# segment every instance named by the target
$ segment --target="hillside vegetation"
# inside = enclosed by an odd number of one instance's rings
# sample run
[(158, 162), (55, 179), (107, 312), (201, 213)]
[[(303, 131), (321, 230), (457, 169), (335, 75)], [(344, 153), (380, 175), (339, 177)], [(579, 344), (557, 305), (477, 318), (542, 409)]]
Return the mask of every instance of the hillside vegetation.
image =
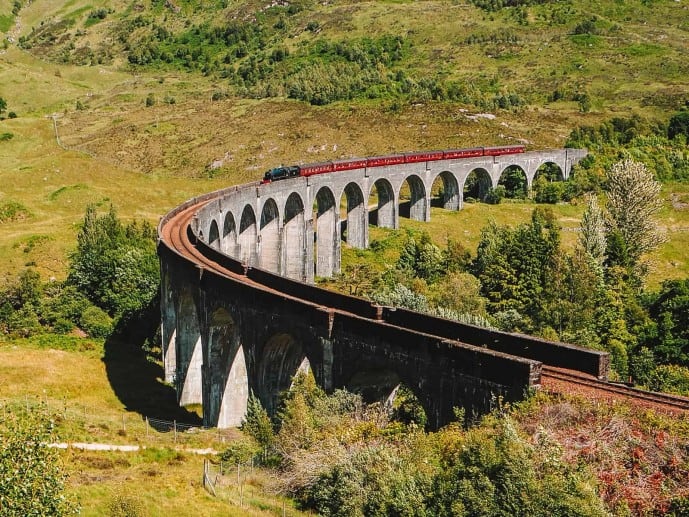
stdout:
[[(592, 154), (566, 187), (541, 185), (552, 212), (528, 199), (506, 199), (502, 204), (468, 203), (460, 213), (433, 208), (431, 224), (402, 220), (403, 232), (371, 228), (372, 250), (343, 250), (344, 274), (328, 284), (334, 288), (380, 298), (381, 303), (442, 304), (481, 323), (581, 341), (613, 351), (616, 374), (659, 389), (689, 390), (689, 350), (686, 321), (689, 235), (689, 4), (674, 0), (588, 1), (507, 0), (350, 2), (346, 1), (164, 0), (0, 0), (0, 298), (0, 404), (10, 412), (44, 402), (54, 409), (59, 439), (147, 443), (151, 449), (134, 455), (67, 452), (60, 457), (71, 475), (66, 489), (90, 516), (130, 509), (133, 514), (228, 514), (226, 504), (205, 494), (200, 486), (201, 457), (175, 450), (168, 433), (137, 434), (146, 415), (196, 424), (198, 408), (178, 408), (155, 357), (155, 256), (151, 228), (166, 211), (196, 194), (260, 178), (269, 167), (399, 151), (523, 143), (530, 149), (571, 146), (587, 147)], [(372, 422), (362, 417), (362, 404), (344, 393), (331, 401), (321, 393), (303, 402), (297, 392), (282, 419), (307, 434), (301, 445), (279, 419), (269, 424), (272, 452), (248, 450), (266, 465), (229, 496), (233, 514), (260, 515), (299, 511), (263, 491), (285, 490), (305, 507), (324, 513), (365, 512), (377, 512), (480, 513), (480, 503), (523, 483), (525, 489), (510, 511), (534, 502), (558, 511), (648, 515), (686, 511), (687, 424), (621, 408), (590, 407), (577, 401), (540, 398), (514, 410), (502, 408), (474, 431), (452, 426), (439, 434), (423, 434), (421, 421), (400, 413)], [(651, 265), (639, 284), (621, 244), (595, 286), (591, 276), (564, 300), (560, 290), (588, 271), (575, 254), (587, 190), (596, 191), (604, 204), (607, 169), (623, 157), (643, 162), (662, 184), (658, 222), (668, 240), (647, 257)], [(545, 312), (525, 290), (514, 300), (480, 290), (492, 278), (483, 267), (506, 268), (493, 254), (483, 264), (471, 265), (492, 237), (512, 259), (522, 257), (520, 242), (552, 252), (530, 255), (528, 282), (546, 281)], [(215, 438), (204, 433), (188, 435), (189, 446), (224, 448)], [(574, 497), (543, 496), (542, 479), (554, 479), (555, 493)], [(336, 457), (319, 448), (320, 439), (337, 440)], [(502, 274), (493, 286), (512, 289), (511, 279)], [(223, 457), (247, 458), (240, 444)], [(501, 319), (489, 319), (486, 308), (502, 310)], [(575, 326), (586, 319), (588, 335)], [(384, 283), (397, 289), (375, 293)], [(529, 317), (513, 318), (517, 308)]]

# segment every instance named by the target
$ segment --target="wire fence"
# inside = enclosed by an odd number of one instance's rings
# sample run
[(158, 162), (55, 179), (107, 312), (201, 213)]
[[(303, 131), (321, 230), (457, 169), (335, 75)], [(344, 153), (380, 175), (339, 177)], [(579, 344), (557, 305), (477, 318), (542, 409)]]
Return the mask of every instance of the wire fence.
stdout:
[(27, 395), (21, 398), (0, 399), (0, 415), (6, 416), (7, 412), (38, 412), (54, 421), (58, 440), (68, 442), (109, 443), (114, 445), (125, 444), (134, 444), (144, 446), (208, 449), (208, 452), (221, 452), (232, 439), (232, 431), (205, 427), (201, 425), (151, 417), (134, 412), (111, 410), (70, 401), (51, 398)]
[(262, 499), (257, 494), (256, 486), (262, 484), (254, 479), (260, 470), (255, 468), (254, 461), (242, 462), (226, 462), (222, 461), (216, 462), (204, 458), (203, 473), (203, 487), (210, 495), (230, 502), (242, 508), (257, 506), (270, 513), (284, 517), (304, 514), (293, 508), (292, 503), (288, 504), (286, 498), (279, 498), (275, 494), (270, 498), (264, 499), (257, 503), (257, 498)]

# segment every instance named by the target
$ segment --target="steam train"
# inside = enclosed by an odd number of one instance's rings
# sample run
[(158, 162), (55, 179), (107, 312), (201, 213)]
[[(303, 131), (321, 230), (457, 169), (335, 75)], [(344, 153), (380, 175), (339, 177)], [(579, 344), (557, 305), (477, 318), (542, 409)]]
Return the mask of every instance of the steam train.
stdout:
[(461, 158), (469, 158), (487, 156), (496, 156), (522, 153), (526, 150), (524, 145), (511, 145), (513, 146), (490, 147), (481, 147), (462, 149), (456, 149), (440, 151), (421, 151), (382, 156), (326, 162), (302, 165), (282, 166), (271, 169), (266, 172), (261, 183), (269, 183), (273, 181), (299, 176), (307, 177), (312, 175), (363, 168), (432, 161)]

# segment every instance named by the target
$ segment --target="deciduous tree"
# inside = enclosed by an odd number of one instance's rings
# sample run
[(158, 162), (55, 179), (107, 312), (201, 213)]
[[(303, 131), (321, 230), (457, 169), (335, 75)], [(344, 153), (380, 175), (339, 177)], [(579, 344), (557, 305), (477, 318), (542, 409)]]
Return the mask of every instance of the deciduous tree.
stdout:
[[(657, 226), (655, 216), (663, 204), (659, 196), (661, 185), (655, 179), (652, 172), (642, 163), (627, 159), (614, 164), (607, 173), (607, 207), (610, 218), (608, 231), (611, 236), (617, 231), (623, 242), (631, 269), (638, 278), (643, 278), (647, 267), (643, 260), (643, 256), (658, 247), (664, 240), (664, 236)], [(618, 264), (624, 266), (628, 264)]]
[(77, 505), (64, 494), (66, 475), (59, 463), (59, 452), (47, 446), (53, 439), (52, 423), (41, 414), (16, 411), (6, 408), (0, 418), (0, 514), (6, 517), (49, 516), (63, 516), (77, 513)]

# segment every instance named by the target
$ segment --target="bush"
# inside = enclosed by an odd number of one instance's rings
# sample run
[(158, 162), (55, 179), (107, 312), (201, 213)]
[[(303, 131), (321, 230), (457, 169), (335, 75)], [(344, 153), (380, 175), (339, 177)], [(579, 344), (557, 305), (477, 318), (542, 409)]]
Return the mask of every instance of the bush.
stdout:
[(484, 201), (489, 204), (499, 204), (506, 195), (506, 190), (503, 185), (499, 185), (494, 188), (491, 187), (488, 191), (485, 197)]
[(221, 462), (226, 462), (234, 465), (241, 464), (246, 464), (250, 462), (261, 453), (262, 447), (251, 437), (246, 437), (233, 441), (220, 455)]
[(108, 517), (139, 517), (145, 515), (145, 507), (139, 499), (131, 495), (121, 493), (114, 496), (108, 507)]
[(683, 366), (673, 365), (660, 365), (655, 369), (650, 377), (649, 384), (649, 390), (672, 393), (685, 396), (689, 396), (689, 368)]
[(46, 515), (55, 516), (69, 515), (77, 513), (77, 505), (64, 494), (66, 474), (60, 467), (58, 450), (48, 447), (48, 444), (56, 440), (53, 423), (38, 412), (26, 413), (14, 412), (6, 407), (0, 419), (0, 512), (5, 517), (17, 517)]
[(689, 140), (689, 111), (685, 110), (674, 115), (670, 118), (668, 128), (668, 138), (672, 139), (679, 135), (683, 135)]
[(83, 313), (80, 320), (80, 327), (92, 337), (97, 338), (104, 338), (109, 336), (113, 328), (113, 320), (105, 311), (95, 306), (90, 306)]
[(534, 200), (538, 203), (555, 204), (562, 200), (565, 189), (565, 182), (559, 182), (547, 181), (544, 177), (539, 177), (534, 183), (533, 188), (534, 196)]

